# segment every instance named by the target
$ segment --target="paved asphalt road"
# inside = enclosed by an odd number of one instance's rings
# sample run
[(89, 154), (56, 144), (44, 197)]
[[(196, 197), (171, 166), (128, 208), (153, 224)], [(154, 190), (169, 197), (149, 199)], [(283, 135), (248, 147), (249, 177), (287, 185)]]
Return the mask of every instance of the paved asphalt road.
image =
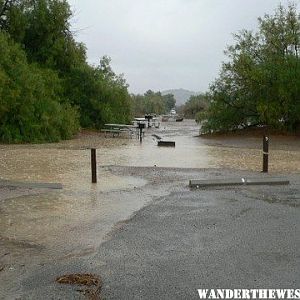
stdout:
[(113, 235), (112, 239), (101, 246), (97, 259), (106, 262), (101, 271), (105, 283), (103, 291), (106, 299), (198, 299), (197, 288), (300, 288), (300, 282), (300, 200), (299, 185), (287, 187), (254, 187), (215, 189), (176, 192), (155, 202), (140, 211), (118, 231)]
[[(147, 170), (146, 178), (151, 181), (159, 175), (162, 180), (173, 181), (173, 186), (169, 188), (168, 195), (155, 199), (148, 205), (133, 215), (130, 219), (118, 224), (110, 234), (106, 241), (101, 244), (94, 255), (77, 261), (64, 262), (53, 262), (53, 265), (38, 269), (22, 282), (24, 299), (74, 299), (80, 299), (84, 297), (73, 288), (49, 283), (49, 279), (62, 272), (91, 272), (101, 275), (103, 279), (102, 298), (107, 299), (198, 299), (197, 289), (202, 288), (300, 288), (300, 184), (299, 175), (286, 176), (291, 180), (290, 186), (255, 186), (216, 188), (207, 188), (203, 190), (191, 190), (182, 183), (197, 177), (198, 171), (176, 171), (163, 169), (154, 173), (149, 169), (131, 169), (121, 168), (116, 171), (125, 175), (142, 175)], [(241, 175), (261, 176), (257, 174), (221, 170), (218, 175), (232, 178)]]

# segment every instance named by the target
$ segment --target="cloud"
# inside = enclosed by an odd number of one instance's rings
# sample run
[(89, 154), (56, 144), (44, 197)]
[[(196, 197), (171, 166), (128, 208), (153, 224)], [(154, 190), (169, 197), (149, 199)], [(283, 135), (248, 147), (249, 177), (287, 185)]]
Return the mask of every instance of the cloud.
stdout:
[(148, 89), (160, 90), (171, 88), (185, 88), (197, 91), (205, 91), (210, 83), (217, 75), (224, 56), (223, 51), (227, 45), (232, 43), (233, 39), (231, 34), (244, 28), (255, 29), (257, 24), (257, 18), (267, 13), (272, 13), (279, 4), (277, 0), (174, 0), (70, 0), (71, 7), (76, 12), (72, 24), (74, 30), (80, 29), (77, 34), (77, 40), (82, 41), (87, 45), (89, 62), (98, 63), (100, 57), (106, 54), (112, 57), (112, 66), (119, 73), (124, 73), (132, 92), (142, 92)]

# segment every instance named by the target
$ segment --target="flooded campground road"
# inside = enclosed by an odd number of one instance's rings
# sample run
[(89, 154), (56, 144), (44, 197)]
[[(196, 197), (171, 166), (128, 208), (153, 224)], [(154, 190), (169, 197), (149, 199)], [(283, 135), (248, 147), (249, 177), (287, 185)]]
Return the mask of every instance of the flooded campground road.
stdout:
[[(98, 187), (103, 190), (111, 188), (110, 183), (116, 188), (117, 184), (128, 184), (120, 182), (115, 177), (113, 181), (107, 177), (114, 176), (100, 166), (115, 165), (136, 166), (178, 167), (183, 168), (228, 168), (246, 170), (260, 171), (262, 162), (262, 139), (258, 137), (240, 136), (231, 137), (205, 138), (196, 137), (199, 133), (199, 128), (193, 120), (188, 120), (183, 122), (163, 123), (160, 129), (146, 130), (144, 140), (141, 145), (137, 139), (119, 138), (104, 138), (102, 134), (92, 133), (81, 134), (78, 138), (58, 143), (37, 145), (0, 145), (0, 178), (16, 180), (51, 182), (59, 182), (69, 187), (75, 188), (79, 185), (89, 187), (90, 179), (90, 153), (87, 149), (92, 147), (97, 148), (98, 164), (101, 180)], [(271, 137), (270, 144), (270, 155), (269, 160), (271, 173), (289, 172), (296, 173), (300, 172), (300, 137)], [(153, 132), (167, 140), (176, 141), (176, 148), (157, 147), (156, 139), (152, 136)]]
[[(55, 182), (63, 184), (63, 190), (32, 189), (7, 187), (0, 188), (0, 300), (21, 297), (23, 292), (22, 279), (31, 275), (34, 269), (51, 263), (60, 264), (66, 261), (78, 260), (94, 254), (98, 246), (108, 238), (107, 234), (122, 220), (128, 219), (131, 215), (153, 200), (176, 191), (178, 185), (186, 186), (190, 175), (178, 172), (176, 168), (227, 168), (254, 171), (261, 171), (261, 138), (241, 137), (210, 139), (197, 137), (199, 129), (196, 123), (188, 120), (181, 123), (162, 123), (161, 129), (150, 129), (145, 131), (145, 137), (142, 145), (136, 138), (104, 138), (100, 133), (84, 133), (75, 139), (58, 143), (37, 145), (0, 145), (0, 179), (34, 182)], [(275, 137), (270, 143), (270, 172), (275, 173), (300, 173), (300, 143), (298, 138)], [(98, 173), (98, 185), (91, 184), (90, 163), (90, 147), (97, 147)], [(176, 148), (160, 148), (152, 134), (157, 134), (167, 140), (176, 141)], [(137, 173), (134, 169), (124, 172), (117, 166), (149, 167)], [(218, 170), (204, 173), (200, 176), (218, 176)], [(168, 176), (160, 171), (160, 167), (169, 167)]]

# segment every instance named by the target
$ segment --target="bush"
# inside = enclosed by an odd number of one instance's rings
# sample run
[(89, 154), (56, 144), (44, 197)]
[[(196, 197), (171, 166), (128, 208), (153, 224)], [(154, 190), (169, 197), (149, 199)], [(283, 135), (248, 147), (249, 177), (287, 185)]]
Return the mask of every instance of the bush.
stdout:
[(57, 141), (63, 138), (69, 138), (77, 132), (79, 128), (79, 118), (77, 110), (69, 105), (62, 96), (62, 87), (61, 82), (57, 75), (53, 70), (45, 69), (36, 64), (28, 64), (25, 52), (5, 34), (0, 31), (0, 140), (3, 142), (34, 142)]

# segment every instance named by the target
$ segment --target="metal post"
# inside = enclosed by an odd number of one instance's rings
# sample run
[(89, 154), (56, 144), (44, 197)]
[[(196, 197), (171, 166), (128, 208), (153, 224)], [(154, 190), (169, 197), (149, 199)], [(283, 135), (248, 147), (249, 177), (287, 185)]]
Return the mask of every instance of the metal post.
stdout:
[(97, 183), (97, 176), (96, 159), (96, 149), (92, 148), (91, 151), (91, 165), (92, 179), (92, 183)]
[(264, 136), (263, 139), (263, 172), (266, 173), (268, 172), (268, 163), (269, 147), (269, 138), (266, 136)]
[(142, 133), (143, 129), (144, 128), (140, 127), (140, 143), (142, 143), (142, 137), (143, 131)]

